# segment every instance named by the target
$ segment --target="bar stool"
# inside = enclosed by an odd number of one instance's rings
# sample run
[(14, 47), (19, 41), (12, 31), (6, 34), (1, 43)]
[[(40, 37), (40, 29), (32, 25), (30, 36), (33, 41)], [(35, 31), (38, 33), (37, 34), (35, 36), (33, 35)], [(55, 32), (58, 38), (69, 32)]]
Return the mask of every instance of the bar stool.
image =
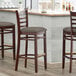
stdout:
[[(63, 29), (63, 48), (62, 61), (62, 67), (64, 70), (65, 66), (65, 58), (66, 58), (70, 59), (70, 63), (69, 70), (70, 74), (72, 71), (72, 60), (76, 60), (76, 57), (73, 56), (76, 55), (76, 53), (74, 53), (73, 48), (73, 42), (76, 41), (76, 12), (72, 12), (71, 10), (70, 15), (70, 21), (71, 27), (67, 27)], [(70, 52), (66, 52), (65, 48), (66, 50), (66, 40), (69, 40), (70, 42)]]
[[(4, 50), (14, 49), (13, 50), (13, 58), (15, 61), (15, 24), (8, 22), (0, 22), (0, 28), (1, 40), (1, 44), (0, 49), (2, 52), (2, 58), (4, 58)], [(5, 34), (9, 34), (7, 35), (12, 34), (12, 45), (5, 44), (4, 41), (4, 36)], [(10, 38), (11, 37), (7, 38), (10, 39)]]
[[(27, 67), (27, 59), (34, 59), (35, 61), (35, 71), (37, 74), (38, 70), (38, 58), (43, 56), (44, 58), (44, 65), (46, 70), (47, 68), (47, 58), (46, 45), (46, 28), (42, 27), (28, 27), (28, 9), (26, 9), (23, 11), (21, 12), (25, 12), (21, 14), (20, 15), (18, 11), (16, 11), (17, 22), (18, 28), (18, 38), (17, 51), (16, 63), (15, 67), (15, 71), (19, 70), (18, 69), (18, 63), (19, 65), (18, 61), (19, 63), (19, 58), (24, 58), (25, 60), (25, 67)], [(44, 53), (42, 54), (38, 54), (38, 51), (37, 46), (38, 48), (37, 44), (37, 40), (39, 39), (43, 39), (44, 41), (44, 45), (43, 43), (44, 47)], [(27, 53), (28, 49), (28, 40), (34, 41), (34, 54), (29, 54)], [(20, 40), (22, 40), (26, 41), (25, 54), (20, 54)], [(43, 35), (39, 37), (38, 35)], [(32, 56), (34, 57), (29, 57)]]

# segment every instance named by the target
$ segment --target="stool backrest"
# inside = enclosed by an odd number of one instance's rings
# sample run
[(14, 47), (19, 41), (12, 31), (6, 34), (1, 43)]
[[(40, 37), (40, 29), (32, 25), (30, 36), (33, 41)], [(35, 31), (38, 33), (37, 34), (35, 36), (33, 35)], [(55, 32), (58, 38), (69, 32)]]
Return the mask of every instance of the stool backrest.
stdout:
[(28, 9), (27, 9), (20, 11), (16, 11), (17, 23), (18, 30), (19, 32), (21, 28), (28, 27)]
[(71, 25), (71, 31), (73, 34), (73, 29), (76, 29), (76, 12), (71, 11), (70, 13), (70, 17)]

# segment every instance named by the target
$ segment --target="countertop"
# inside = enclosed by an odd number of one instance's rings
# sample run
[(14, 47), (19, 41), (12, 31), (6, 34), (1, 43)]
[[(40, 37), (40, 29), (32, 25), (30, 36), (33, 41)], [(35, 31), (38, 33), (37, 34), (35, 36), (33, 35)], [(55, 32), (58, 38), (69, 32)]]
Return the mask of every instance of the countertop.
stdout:
[[(41, 13), (43, 12), (36, 10), (29, 10), (29, 14), (33, 15), (37, 15), (48, 16), (69, 16), (70, 14), (70, 12), (68, 11), (55, 11), (45, 12)], [(0, 9), (0, 11), (9, 12), (15, 12), (16, 10), (20, 10), (18, 9)]]
[(9, 12), (14, 12), (19, 9), (0, 9), (0, 11)]

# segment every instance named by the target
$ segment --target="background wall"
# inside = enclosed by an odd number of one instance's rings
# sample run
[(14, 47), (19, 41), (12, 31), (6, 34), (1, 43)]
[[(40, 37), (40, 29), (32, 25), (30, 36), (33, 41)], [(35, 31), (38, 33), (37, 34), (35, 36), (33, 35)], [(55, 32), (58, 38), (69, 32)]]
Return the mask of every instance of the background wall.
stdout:
[[(8, 2), (12, 2), (16, 7), (19, 6), (19, 2), (22, 2), (22, 8), (26, 7), (25, 6), (25, 0), (0, 0), (0, 7), (3, 1)], [(32, 5), (32, 9), (37, 9), (38, 7), (38, 0), (32, 0)], [(30, 2), (31, 0), (26, 0), (26, 5), (27, 3), (26, 8), (27, 6), (30, 10)]]

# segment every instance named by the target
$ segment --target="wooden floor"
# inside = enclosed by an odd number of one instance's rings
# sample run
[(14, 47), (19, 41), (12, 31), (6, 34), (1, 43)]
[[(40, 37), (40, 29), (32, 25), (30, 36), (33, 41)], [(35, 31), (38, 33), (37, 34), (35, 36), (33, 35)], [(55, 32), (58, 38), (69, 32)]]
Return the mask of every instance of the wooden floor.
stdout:
[(73, 62), (73, 71), (70, 75), (69, 70), (69, 66), (67, 62), (66, 64), (66, 68), (63, 70), (62, 71), (61, 64), (62, 63), (48, 64), (48, 68), (45, 72), (43, 65), (42, 61), (41, 63), (40, 61), (39, 64), (38, 68), (39, 70), (37, 74), (34, 72), (34, 61), (28, 60), (28, 67), (26, 68), (24, 68), (24, 60), (22, 59), (20, 59), (18, 71), (14, 71), (15, 66), (15, 62), (12, 58), (12, 57), (10, 57), (11, 55), (12, 56), (10, 53), (10, 56), (8, 55), (8, 57), (6, 53), (4, 60), (3, 61), (0, 56), (0, 60), (0, 76), (76, 76), (76, 62)]

